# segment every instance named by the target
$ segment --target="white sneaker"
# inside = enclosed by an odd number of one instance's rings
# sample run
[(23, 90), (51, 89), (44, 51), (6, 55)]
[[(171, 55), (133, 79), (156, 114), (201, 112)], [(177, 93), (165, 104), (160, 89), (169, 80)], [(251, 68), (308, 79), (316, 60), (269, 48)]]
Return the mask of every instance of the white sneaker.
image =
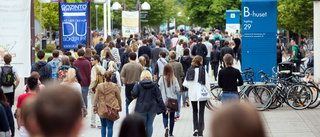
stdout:
[(195, 130), (193, 134), (193, 136), (197, 137), (198, 135), (198, 130)]
[(96, 128), (96, 125), (95, 124), (91, 124), (90, 127), (92, 128)]

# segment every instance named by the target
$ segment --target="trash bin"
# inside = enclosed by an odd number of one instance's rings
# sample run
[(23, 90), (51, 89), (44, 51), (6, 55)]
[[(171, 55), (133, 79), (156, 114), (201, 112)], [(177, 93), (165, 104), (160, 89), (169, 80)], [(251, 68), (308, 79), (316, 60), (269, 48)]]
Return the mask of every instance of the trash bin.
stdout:
[(284, 62), (279, 63), (279, 73), (280, 73), (279, 77), (282, 78), (287, 78), (293, 75), (292, 74), (292, 73), (294, 69), (294, 65), (293, 63), (288, 61), (284, 61)]
[(46, 49), (47, 45), (47, 40), (48, 39), (44, 38), (42, 40), (42, 49)]

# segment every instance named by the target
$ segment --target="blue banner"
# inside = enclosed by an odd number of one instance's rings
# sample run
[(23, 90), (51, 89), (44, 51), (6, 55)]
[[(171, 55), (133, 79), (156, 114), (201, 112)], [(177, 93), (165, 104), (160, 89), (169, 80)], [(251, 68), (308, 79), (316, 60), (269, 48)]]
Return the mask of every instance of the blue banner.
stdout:
[(240, 24), (240, 10), (226, 10), (226, 24)]
[[(242, 52), (241, 50), (242, 56), (242, 72), (246, 68), (251, 67), (255, 70), (256, 74), (261, 70), (262, 70), (271, 76), (274, 75), (271, 69), (277, 66), (276, 56), (277, 24), (277, 0), (242, 0), (242, 45)], [(255, 81), (259, 81), (260, 77), (257, 76)]]
[(62, 48), (65, 49), (76, 49), (78, 45), (79, 44), (86, 44), (88, 32), (87, 31), (87, 24), (88, 4), (86, 3), (60, 3), (61, 9), (62, 29)]

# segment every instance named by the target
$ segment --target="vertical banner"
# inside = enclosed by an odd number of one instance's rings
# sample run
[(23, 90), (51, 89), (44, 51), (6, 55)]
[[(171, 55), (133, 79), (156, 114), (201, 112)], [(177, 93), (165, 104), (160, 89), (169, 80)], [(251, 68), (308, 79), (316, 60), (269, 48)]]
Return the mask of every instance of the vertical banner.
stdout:
[(238, 30), (240, 34), (240, 10), (226, 10), (226, 30), (229, 34), (237, 32), (235, 31)]
[[(272, 68), (276, 66), (276, 45), (277, 35), (276, 37), (277, 31), (277, 0), (258, 0), (260, 1), (252, 0), (242, 0), (242, 61), (242, 70), (249, 67), (253, 68), (257, 72), (262, 70), (271, 76), (272, 74)], [(256, 81), (259, 81), (260, 77), (256, 77)]]
[(166, 28), (168, 27), (167, 23), (162, 23), (164, 24), (161, 24), (159, 28), (160, 28), (160, 32), (165, 32), (166, 34), (168, 29)]
[(30, 19), (31, 13), (30, 15), (31, 2), (28, 0), (5, 0), (1, 1), (0, 8), (0, 53), (1, 59), (0, 63), (1, 67), (4, 63), (3, 55), (12, 54), (12, 60), (11, 65), (17, 70), (19, 77), (26, 77), (30, 75), (31, 63), (30, 44), (31, 34), (30, 23)]
[(76, 49), (79, 43), (80, 44), (84, 44), (85, 46), (87, 39), (87, 35), (91, 35), (87, 31), (87, 14), (88, 8), (87, 3), (60, 3), (61, 9), (62, 29), (62, 48), (65, 49)]
[(132, 11), (134, 12), (128, 11), (122, 11), (122, 36), (124, 37), (128, 37), (126, 38), (130, 37), (130, 34), (134, 34), (139, 33), (139, 12), (137, 11)]
[(171, 34), (176, 32), (176, 23), (175, 18), (170, 19), (171, 22), (169, 24), (169, 33)]

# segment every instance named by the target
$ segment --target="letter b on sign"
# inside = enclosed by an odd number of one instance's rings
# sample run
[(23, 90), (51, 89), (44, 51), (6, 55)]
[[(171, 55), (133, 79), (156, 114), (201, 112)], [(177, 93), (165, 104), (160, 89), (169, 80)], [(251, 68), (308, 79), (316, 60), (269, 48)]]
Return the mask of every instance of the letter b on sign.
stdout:
[(244, 7), (244, 17), (249, 17), (250, 15), (249, 8), (248, 7)]

